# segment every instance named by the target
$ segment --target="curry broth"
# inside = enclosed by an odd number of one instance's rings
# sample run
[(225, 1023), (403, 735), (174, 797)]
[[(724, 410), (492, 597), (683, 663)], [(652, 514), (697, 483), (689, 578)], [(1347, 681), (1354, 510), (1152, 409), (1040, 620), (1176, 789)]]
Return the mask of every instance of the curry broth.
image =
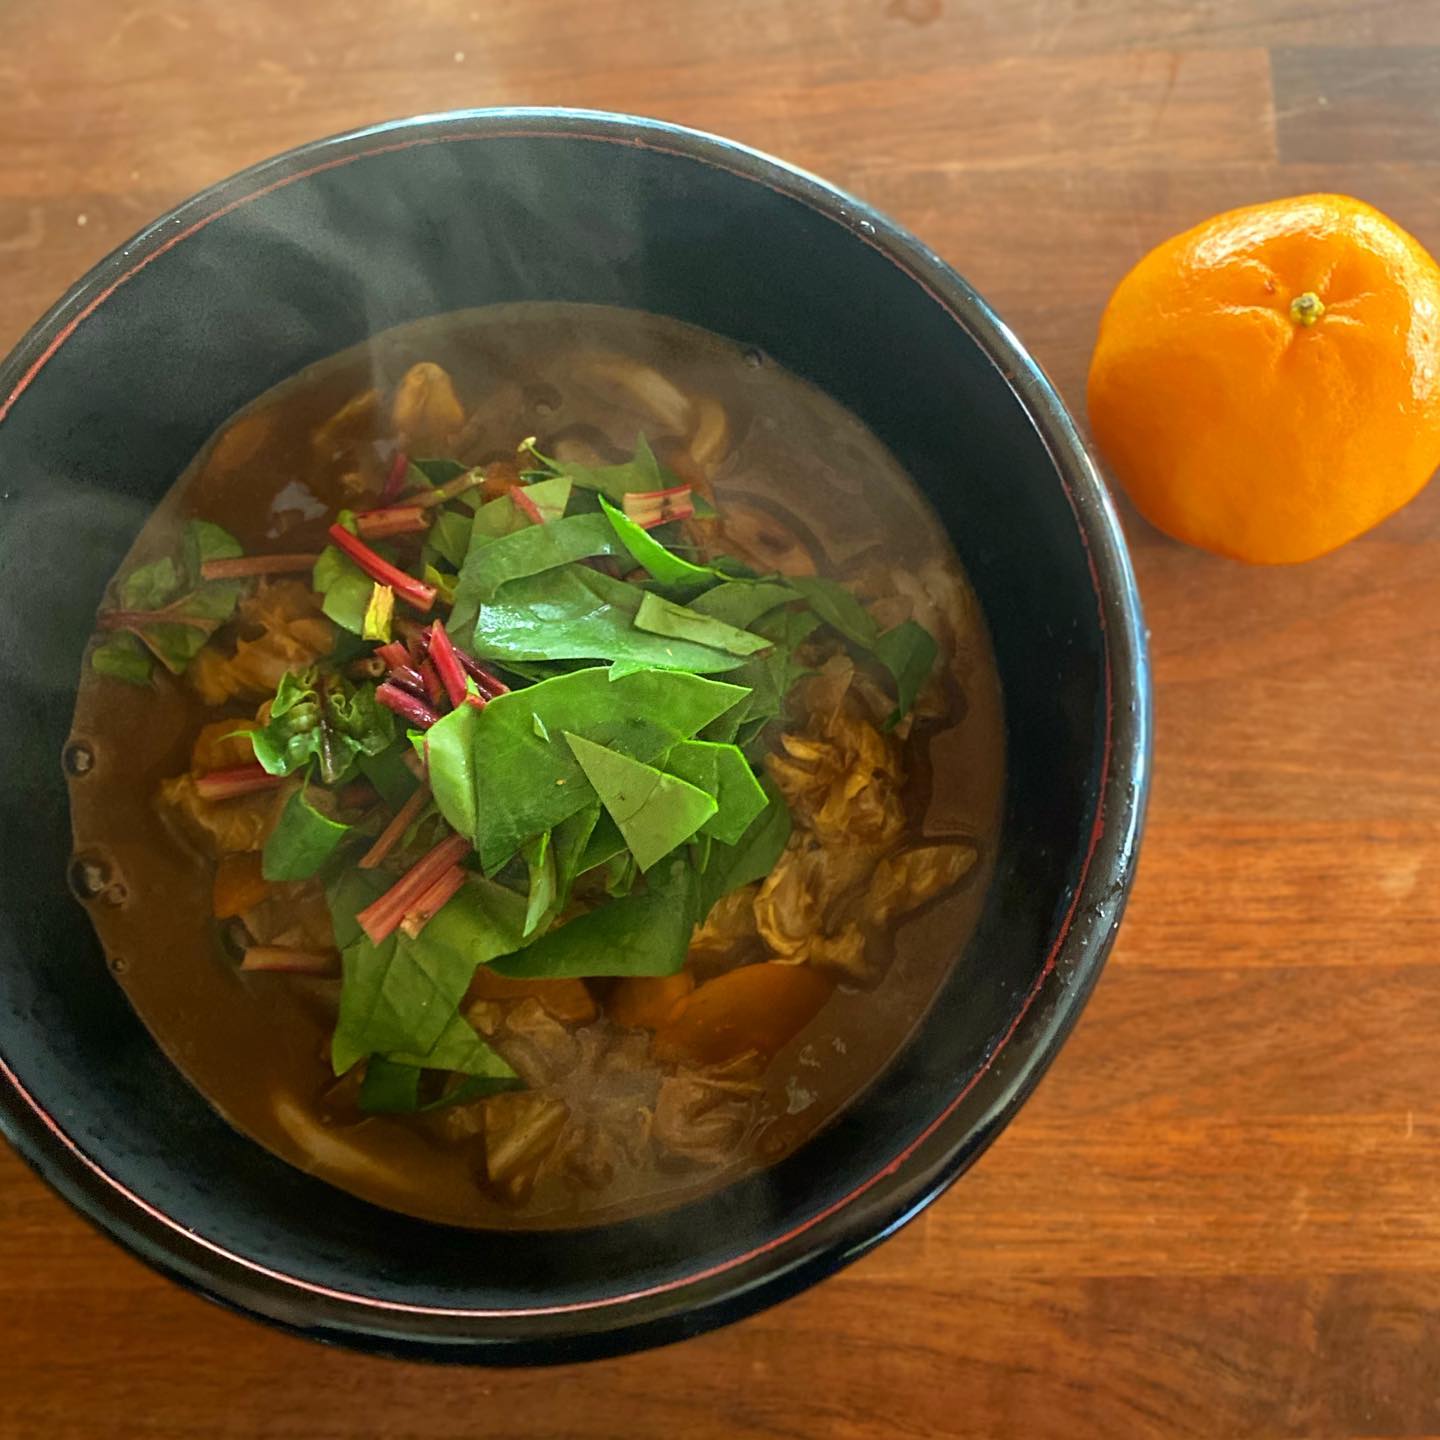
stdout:
[[(291, 1163), (381, 1205), (434, 1220), (483, 1228), (591, 1223), (674, 1204), (786, 1155), (845, 1106), (883, 1069), (918, 1022), (978, 918), (995, 849), (1003, 771), (1003, 725), (998, 679), (972, 596), (969, 627), (951, 669), (949, 714), (919, 729), (909, 745), (906, 802), (916, 837), (973, 840), (980, 859), (959, 884), (894, 925), (893, 957), (875, 986), (839, 985), (814, 1020), (771, 1059), (743, 1141), (726, 1161), (708, 1167), (661, 1157), (625, 1168), (598, 1191), (548, 1177), (522, 1204), (500, 1202), (481, 1182), (475, 1144), (453, 1140), (430, 1121), (379, 1115), (339, 1124), (322, 1096), (335, 1084), (327, 1059), (339, 981), (239, 971), (210, 912), (211, 863), (179, 844), (155, 804), (159, 781), (187, 770), (191, 739), (209, 717), (184, 683), (162, 673), (154, 689), (137, 689), (85, 672), (71, 736), (93, 751), (93, 765), (69, 779), (76, 853), (106, 875), (108, 887), (89, 907), (114, 973), (158, 1043), (228, 1121)], [(745, 501), (774, 516), (825, 558), (824, 572), (844, 580), (877, 557), (915, 573), (928, 565), (958, 568), (942, 530), (892, 456), (847, 410), (761, 355), (673, 320), (601, 307), (524, 304), (446, 315), (401, 328), (311, 367), (246, 408), (205, 448), (146, 525), (121, 570), (166, 552), (186, 520), (198, 516), (226, 527), (250, 549), (319, 550), (336, 506), (357, 503), (347, 487), (355, 450), (316, 444), (314, 436), (360, 391), (393, 384), (413, 361), (435, 361), (449, 371), (470, 413), (467, 464), (508, 455), (525, 435), (622, 453), (645, 427), (663, 453), (663, 421), (603, 380), (576, 380), (576, 357), (603, 352), (649, 365), (686, 395), (714, 397), (729, 424), (729, 451), (712, 476), (718, 508)], [(571, 1106), (613, 1117), (654, 1099), (633, 1069), (611, 1077), (588, 1070)], [(579, 1033), (582, 1049), (642, 1043), (602, 1014)], [(255, 704), (234, 703), (226, 713), (249, 717)]]

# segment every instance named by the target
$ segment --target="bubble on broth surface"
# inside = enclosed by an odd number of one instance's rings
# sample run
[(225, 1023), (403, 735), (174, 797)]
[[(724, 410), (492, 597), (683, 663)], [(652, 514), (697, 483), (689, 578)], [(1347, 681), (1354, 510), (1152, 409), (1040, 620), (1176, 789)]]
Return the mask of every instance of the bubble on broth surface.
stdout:
[(83, 740), (75, 740), (68, 745), (63, 753), (62, 764), (67, 774), (73, 777), (83, 777), (92, 773), (95, 763), (95, 754), (89, 743)]
[(97, 852), (87, 852), (73, 857), (68, 870), (68, 878), (71, 890), (81, 902), (90, 903), (104, 896), (112, 884), (112, 870), (109, 860)]

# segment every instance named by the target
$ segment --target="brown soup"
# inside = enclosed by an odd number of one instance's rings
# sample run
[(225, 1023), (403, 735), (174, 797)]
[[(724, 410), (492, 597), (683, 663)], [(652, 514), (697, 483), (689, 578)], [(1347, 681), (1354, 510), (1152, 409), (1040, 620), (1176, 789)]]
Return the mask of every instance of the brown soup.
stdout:
[[(282, 888), (218, 920), (216, 871), (252, 871), (281, 797), (274, 792), (206, 802), (204, 825), (175, 801), (200, 729), (218, 719), (250, 723), (273, 692), (276, 669), (324, 658), (299, 647), (289, 659), (257, 650), (250, 674), (233, 657), (265, 639), (265, 610), (309, 575), (256, 580), (238, 612), (210, 641), (213, 658), (177, 677), (158, 667), (149, 685), (130, 685), (86, 667), (72, 727), (95, 761), (70, 783), (77, 863), (99, 893), (90, 909), (115, 974), (157, 1041), (225, 1118), (287, 1161), (383, 1206), (466, 1227), (533, 1227), (592, 1223), (674, 1204), (786, 1155), (846, 1106), (886, 1066), (923, 1014), (977, 920), (994, 854), (1003, 776), (1001, 697), (983, 619), (941, 527), (896, 461), (850, 412), (760, 354), (666, 318), (600, 307), (526, 303), (448, 315), (400, 328), (312, 367), (253, 402), (209, 443), (144, 528), (120, 573), (171, 552), (192, 517), (222, 525), (251, 553), (317, 553), (339, 509), (375, 506), (396, 446), (485, 468), (485, 496), (506, 494), (527, 436), (541, 455), (601, 466), (626, 460), (643, 432), (671, 473), (714, 502), (715, 518), (688, 521), (689, 557), (736, 556), (758, 574), (823, 575), (846, 583), (883, 628), (914, 619), (936, 636), (940, 656), (910, 715), (887, 731), (883, 677), (823, 625), (796, 653), (809, 670), (763, 733), (760, 768), (785, 794), (796, 828), (772, 875), (724, 898), (697, 933), (684, 968), (673, 980), (502, 981), (481, 966), (461, 1013), (515, 1071), (524, 1086), (413, 1114), (364, 1113), (357, 1105), (359, 1067), (337, 1079), (329, 1055), (342, 981), (334, 975), (241, 969), (246, 946), (328, 950), (302, 887)], [(707, 1004), (780, 962), (798, 969), (778, 1007), (760, 987), (747, 1037), (700, 1024)], [(436, 371), (444, 370), (459, 412), (419, 392)], [(372, 832), (389, 817), (364, 793), (356, 805)]]

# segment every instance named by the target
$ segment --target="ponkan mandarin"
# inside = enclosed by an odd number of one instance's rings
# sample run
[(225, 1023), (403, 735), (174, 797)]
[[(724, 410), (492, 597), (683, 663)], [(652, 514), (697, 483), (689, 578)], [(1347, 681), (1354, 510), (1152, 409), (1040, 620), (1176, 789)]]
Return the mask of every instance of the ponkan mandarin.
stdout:
[(1416, 496), (1440, 464), (1440, 267), (1415, 239), (1374, 208), (1350, 197), (1320, 194), (1275, 201), (1227, 212), (1159, 245), (1120, 282), (1104, 313), (1089, 375), (1088, 406), (1093, 433), (1104, 456), (1143, 516), (1172, 537), (1216, 552), (1255, 563), (1293, 563), (1325, 554), (1376, 525)]

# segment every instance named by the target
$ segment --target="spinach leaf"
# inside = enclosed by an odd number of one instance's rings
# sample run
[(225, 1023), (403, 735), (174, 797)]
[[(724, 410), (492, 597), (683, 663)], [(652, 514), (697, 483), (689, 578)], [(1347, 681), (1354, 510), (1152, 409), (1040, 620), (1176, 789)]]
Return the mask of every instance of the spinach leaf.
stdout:
[(654, 634), (713, 648), (736, 656), (745, 657), (770, 649), (772, 642), (765, 638), (664, 599), (653, 592), (645, 592), (632, 622), (637, 628)]
[(572, 483), (567, 477), (557, 476), (531, 483), (524, 487), (526, 497), (542, 517), (543, 522), (552, 522), (565, 515), (573, 489)]
[(605, 667), (594, 667), (551, 678), (502, 696), (480, 709), (463, 705), (432, 726), (425, 738), (431, 788), (441, 812), (453, 828), (473, 839), (484, 869), (493, 873), (529, 839), (597, 801), (597, 795), (567, 745), (536, 734), (536, 715), (552, 738), (568, 731), (646, 763), (695, 733), (745, 697), (739, 688), (678, 671), (644, 670), (612, 682)]
[(371, 1057), (367, 1063), (357, 1102), (359, 1109), (366, 1114), (412, 1113), (421, 1110), (420, 1091), (422, 1072), (419, 1068), (390, 1062), (380, 1057)]
[(503, 584), (534, 575), (587, 557), (618, 553), (622, 548), (606, 519), (599, 515), (578, 515), (544, 524), (530, 524), (467, 554), (462, 571), (467, 593), (482, 603), (493, 600)]
[(427, 536), (425, 558), (428, 562), (437, 556), (457, 571), (462, 567), (468, 550), (473, 522), (472, 516), (446, 508), (441, 510), (432, 524)]
[(382, 1057), (373, 1057), (368, 1063), (358, 1098), (358, 1109), (367, 1114), (427, 1113), (465, 1103), (491, 1094), (522, 1087), (518, 1078), (512, 1079), (462, 1075), (458, 1084), (449, 1087), (431, 1101), (421, 1101), (421, 1085), (424, 1073), (421, 1068), (393, 1062)]
[(374, 945), (355, 922), (355, 914), (387, 889), (388, 878), (374, 873), (350, 869), (327, 890), (337, 943), (341, 947), (343, 975), (339, 1015), (331, 1046), (332, 1067), (340, 1075), (369, 1055), (427, 1056), (450, 1026), (478, 965), (515, 950), (521, 942), (526, 899), (478, 876), (470, 879), (413, 940), (398, 929), (380, 945)]
[(142, 676), (138, 650), (129, 652), (121, 634), (132, 635), (173, 674), (181, 673), (219, 627), (232, 616), (244, 585), (239, 581), (204, 581), (201, 570), (205, 561), (242, 556), (243, 548), (225, 529), (197, 519), (188, 523), (182, 535), (179, 561), (170, 555), (133, 569), (118, 585), (119, 610), (101, 613), (101, 627), (118, 633), (92, 653), (92, 664), (103, 673), (138, 683), (149, 677), (148, 667)]
[[(508, 1063), (485, 1042), (462, 1015), (455, 1013), (433, 1046), (423, 1054), (394, 1054), (369, 1058), (359, 1100), (360, 1108), (368, 1113), (410, 1113), (433, 1110), (519, 1086), (518, 1077)], [(441, 1071), (465, 1077), (459, 1085), (451, 1087), (429, 1102), (421, 1102), (421, 1082), (425, 1071)]]
[(707, 728), (700, 738), (707, 740), (745, 742), (752, 738), (764, 724), (784, 711), (786, 698), (795, 684), (810, 671), (793, 657), (795, 648), (822, 622), (809, 610), (777, 609), (754, 622), (754, 631), (773, 643), (773, 647), (768, 653), (751, 657), (733, 676), (750, 690), (749, 700), (733, 715), (722, 717), (722, 722)]
[(573, 462), (549, 459), (529, 445), (530, 453), (549, 473), (563, 476), (578, 486), (598, 492), (618, 502), (628, 493), (665, 489), (681, 483), (675, 475), (660, 464), (643, 433), (638, 436), (634, 457), (629, 461), (606, 467), (593, 467)]
[(579, 810), (556, 825), (551, 834), (551, 848), (555, 865), (555, 909), (557, 913), (563, 909), (569, 898), (575, 880), (584, 867), (582, 863), (603, 812), (600, 804), (593, 804)]
[(700, 833), (727, 844), (737, 843), (767, 803), (767, 795), (741, 751), (734, 745), (692, 740), (674, 746), (660, 762), (666, 771), (683, 779), (716, 798), (717, 810), (703, 825)]
[(725, 581), (690, 601), (688, 608), (744, 630), (779, 606), (797, 599), (797, 594), (790, 586), (779, 582), (738, 580)]
[(525, 843), (521, 852), (529, 871), (529, 891), (527, 908), (522, 933), (527, 938), (553, 917), (557, 893), (557, 876), (550, 831), (545, 831)]
[(523, 950), (490, 963), (491, 970), (512, 978), (554, 978), (624, 975), (667, 975), (682, 968), (697, 919), (700, 883), (694, 868), (684, 858), (676, 857), (656, 869), (646, 889), (601, 906), (554, 929)]
[(459, 641), (479, 657), (506, 663), (579, 659), (624, 661), (630, 664), (704, 673), (724, 672), (741, 664), (740, 658), (706, 645), (649, 633), (635, 627), (635, 615), (646, 597), (640, 588), (574, 563), (508, 583), (490, 602), (478, 604), (473, 636)]
[(704, 585), (722, 577), (719, 572), (707, 566), (697, 565), (673, 553), (649, 532), (623, 513), (601, 494), (600, 500), (601, 509), (613, 530), (615, 536), (636, 562), (645, 569), (656, 582), (668, 586)]
[(797, 577), (792, 581), (816, 615), (835, 629), (848, 641), (871, 654), (889, 671), (896, 683), (898, 706), (887, 722), (892, 726), (910, 709), (919, 690), (929, 676), (939, 649), (934, 637), (915, 621), (907, 621), (882, 634), (872, 617), (846, 588), (836, 582), (815, 577)]
[(456, 460), (447, 458), (428, 458), (409, 461), (409, 481), (416, 488), (440, 486), (466, 473), (469, 467)]
[(329, 819), (310, 803), (303, 786), (291, 794), (263, 848), (262, 873), (266, 881), (279, 882), (304, 880), (316, 875), (354, 827)]
[(565, 738), (590, 783), (621, 832), (642, 873), (690, 837), (717, 812), (716, 798), (686, 781), (567, 731)]
[(712, 843), (704, 872), (700, 877), (697, 907), (697, 924), (723, 895), (768, 875), (775, 867), (789, 840), (792, 828), (792, 819), (783, 797), (777, 788), (768, 779), (762, 782), (767, 798), (767, 804), (735, 844)]
[(873, 652), (895, 679), (898, 704), (888, 723), (893, 726), (910, 710), (920, 689), (926, 682), (933, 668), (938, 652), (937, 643), (929, 631), (913, 620), (908, 620), (879, 636)]
[(814, 576), (796, 576), (790, 582), (820, 619), (834, 628), (846, 639), (866, 650), (873, 650), (879, 633), (875, 621), (851, 592), (836, 581)]
[(320, 780), (328, 786), (339, 782), (362, 756), (377, 756), (395, 741), (394, 714), (376, 701), (374, 685), (352, 686), (340, 676), (324, 675), (312, 668), (298, 674), (289, 671), (281, 678), (266, 727), (251, 734), (256, 758), (269, 774), (288, 775), (314, 758), (318, 761)]
[(359, 770), (375, 788), (385, 803), (392, 811), (400, 809), (419, 784), (415, 775), (404, 762), (403, 757), (409, 747), (407, 742), (403, 741), (375, 755), (362, 755), (359, 760)]
[[(347, 556), (332, 544), (326, 546), (317, 559), (312, 571), (312, 588), (322, 596), (322, 612), (336, 624), (357, 635), (361, 636), (374, 582)], [(346, 529), (354, 531), (353, 512), (341, 511), (338, 520)]]
[(597, 804), (597, 820), (576, 863), (576, 876), (580, 875), (621, 855), (633, 863), (625, 844), (624, 838), (609, 813)]
[(611, 898), (623, 898), (631, 893), (639, 873), (634, 857), (622, 844), (621, 849), (604, 863), (603, 870), (605, 891)]
[[(446, 628), (454, 641), (469, 648), (479, 600), (478, 590), (479, 578), (473, 566), (472, 556), (504, 537), (533, 527), (533, 522), (517, 508), (508, 493), (479, 506), (474, 516), (465, 554), (462, 559), (452, 610)], [(529, 486), (527, 492), (543, 513), (563, 514), (572, 486), (568, 479), (559, 477)], [(472, 566), (467, 576), (466, 565)]]

